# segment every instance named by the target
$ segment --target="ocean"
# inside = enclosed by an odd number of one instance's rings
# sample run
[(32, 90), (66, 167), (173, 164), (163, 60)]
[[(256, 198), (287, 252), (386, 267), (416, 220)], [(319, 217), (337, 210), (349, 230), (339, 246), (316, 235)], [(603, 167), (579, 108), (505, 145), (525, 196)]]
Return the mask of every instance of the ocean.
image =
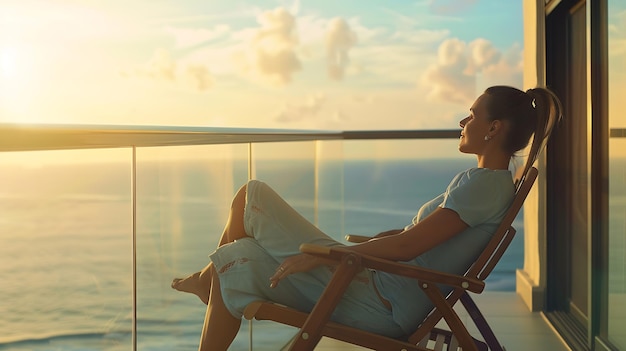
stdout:
[[(132, 350), (133, 286), (132, 217), (130, 171), (129, 163), (87, 163), (30, 167), (15, 165), (0, 165), (0, 292), (0, 351), (85, 350)], [(196, 350), (204, 316), (204, 305), (194, 296), (170, 289), (171, 280), (197, 271), (208, 263), (208, 255), (215, 247), (227, 216), (231, 196), (247, 178), (246, 163), (220, 161), (165, 161), (139, 163), (137, 169), (136, 273), (137, 277), (137, 344), (139, 350)], [(255, 165), (255, 177), (267, 182), (299, 211), (338, 241), (347, 233), (369, 235), (408, 224), (421, 204), (442, 192), (456, 173), (473, 165), (474, 159), (445, 160), (412, 160), (328, 162), (320, 164), (316, 174), (310, 162), (267, 160)], [(513, 291), (515, 287), (515, 270), (523, 265), (523, 223), (520, 216), (514, 224), (519, 233), (487, 282), (487, 290)], [(296, 331), (292, 328), (254, 321), (253, 350), (278, 350)], [(248, 350), (249, 322), (245, 320), (231, 350)]]

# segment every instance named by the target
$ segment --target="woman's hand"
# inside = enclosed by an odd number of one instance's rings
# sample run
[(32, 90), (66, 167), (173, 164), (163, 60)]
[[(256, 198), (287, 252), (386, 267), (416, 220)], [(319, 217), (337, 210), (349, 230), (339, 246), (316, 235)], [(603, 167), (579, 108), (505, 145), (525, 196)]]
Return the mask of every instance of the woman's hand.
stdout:
[(308, 271), (324, 264), (331, 264), (336, 261), (329, 260), (306, 254), (299, 254), (287, 258), (280, 264), (275, 273), (270, 279), (270, 287), (274, 288), (278, 285), (279, 281), (291, 274)]

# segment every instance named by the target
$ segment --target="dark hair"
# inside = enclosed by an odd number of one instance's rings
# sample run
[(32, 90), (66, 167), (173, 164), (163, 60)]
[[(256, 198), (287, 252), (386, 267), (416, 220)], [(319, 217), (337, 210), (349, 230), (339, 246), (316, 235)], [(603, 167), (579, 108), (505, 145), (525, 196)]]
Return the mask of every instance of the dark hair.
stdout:
[(522, 174), (525, 174), (535, 161), (543, 147), (546, 143), (555, 125), (562, 116), (562, 106), (557, 96), (546, 87), (538, 87), (524, 91), (508, 86), (494, 86), (489, 88), (484, 93), (491, 97), (486, 107), (489, 120), (506, 120), (509, 125), (508, 134), (504, 141), (503, 148), (512, 155), (526, 147), (534, 134), (533, 141)]

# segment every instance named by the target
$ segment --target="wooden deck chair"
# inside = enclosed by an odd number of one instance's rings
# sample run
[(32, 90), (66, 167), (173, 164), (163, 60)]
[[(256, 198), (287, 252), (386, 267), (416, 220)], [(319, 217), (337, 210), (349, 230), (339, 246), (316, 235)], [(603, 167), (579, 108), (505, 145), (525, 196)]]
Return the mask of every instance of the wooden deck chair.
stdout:
[[(515, 197), (509, 209), (494, 235), (479, 257), (463, 276), (449, 274), (428, 269), (354, 253), (349, 248), (337, 247), (330, 248), (306, 244), (301, 245), (302, 252), (334, 259), (340, 262), (331, 280), (312, 311), (308, 314), (277, 304), (259, 301), (249, 304), (244, 312), (245, 319), (271, 320), (300, 329), (289, 346), (289, 350), (312, 350), (323, 336), (371, 349), (388, 351), (429, 350), (503, 350), (487, 322), (468, 292), (481, 293), (485, 285), (484, 281), (496, 265), (515, 235), (515, 229), (511, 226), (521, 207), (537, 176), (537, 169), (533, 167), (518, 182)], [(401, 340), (379, 335), (329, 321), (332, 312), (355, 275), (363, 268), (370, 268), (417, 279), (425, 293), (433, 303), (434, 308), (417, 329), (412, 334)], [(453, 308), (459, 299), (481, 334), (482, 340), (472, 337)], [(437, 285), (447, 285), (453, 289), (448, 295), (444, 296)], [(450, 330), (435, 328), (443, 318)], [(359, 237), (350, 237), (351, 242)]]

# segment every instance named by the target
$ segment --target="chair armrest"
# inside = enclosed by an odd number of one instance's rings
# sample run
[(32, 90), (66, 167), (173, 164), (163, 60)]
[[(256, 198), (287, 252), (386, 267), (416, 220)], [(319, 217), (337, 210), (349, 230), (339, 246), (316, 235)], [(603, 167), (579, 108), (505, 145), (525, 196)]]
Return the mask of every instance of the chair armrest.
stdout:
[(404, 231), (404, 229), (392, 229), (385, 231), (381, 232), (374, 236), (367, 236), (351, 234), (346, 235), (345, 238), (347, 241), (355, 243), (360, 243), (368, 241), (372, 239), (384, 237), (386, 236), (398, 234)]
[(303, 244), (299, 247), (301, 252), (320, 257), (328, 258), (339, 261), (346, 255), (351, 254), (360, 257), (362, 267), (374, 269), (419, 280), (423, 283), (444, 284), (452, 287), (464, 289), (475, 293), (479, 293), (483, 291), (485, 286), (484, 282), (478, 279), (438, 271), (422, 267), (396, 262), (354, 252), (347, 247), (328, 247), (311, 244)]
[(345, 236), (345, 239), (349, 242), (356, 243), (360, 243), (369, 241), (373, 237), (360, 235), (353, 234), (349, 234)]

